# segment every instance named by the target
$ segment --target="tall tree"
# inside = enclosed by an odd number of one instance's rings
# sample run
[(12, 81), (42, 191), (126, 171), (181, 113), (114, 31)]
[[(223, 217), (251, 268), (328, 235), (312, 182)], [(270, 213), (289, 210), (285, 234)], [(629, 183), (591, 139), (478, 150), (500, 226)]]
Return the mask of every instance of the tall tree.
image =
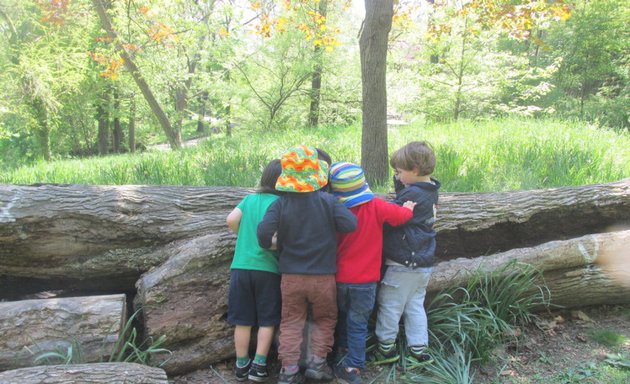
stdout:
[[(323, 61), (323, 46), (320, 44), (314, 46), (314, 56), (315, 62), (311, 82), (310, 105), (308, 123), (311, 127), (316, 127), (319, 122), (319, 114), (321, 94), (321, 83), (323, 68), (322, 59)], [(320, 0), (318, 12), (322, 20), (322, 25), (320, 28), (325, 30), (326, 26), (325, 23), (327, 11), (327, 0)]]
[(393, 8), (393, 0), (365, 0), (365, 8), (366, 14), (359, 40), (361, 64), (362, 84), (362, 109), (363, 113), (362, 130), (361, 164), (365, 171), (368, 182), (372, 184), (384, 184), (389, 176), (387, 134), (387, 103), (386, 80), (386, 68), (388, 41), (388, 36), (392, 26)]
[(164, 110), (155, 96), (152, 90), (146, 81), (132, 57), (127, 51), (113, 26), (106, 9), (106, 5), (104, 0), (92, 0), (92, 3), (99, 17), (102, 26), (111, 40), (113, 41), (117, 50), (124, 62), (125, 66), (130, 73), (165, 133), (171, 148), (178, 149), (182, 148), (181, 132), (172, 126), (170, 121)]

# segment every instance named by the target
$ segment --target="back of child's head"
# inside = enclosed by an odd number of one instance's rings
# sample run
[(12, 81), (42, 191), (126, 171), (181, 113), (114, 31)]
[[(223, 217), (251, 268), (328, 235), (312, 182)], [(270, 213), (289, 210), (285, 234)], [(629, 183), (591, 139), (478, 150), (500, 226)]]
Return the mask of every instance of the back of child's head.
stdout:
[(313, 192), (319, 190), (327, 184), (328, 180), (328, 164), (318, 158), (318, 154), (317, 149), (303, 145), (299, 145), (291, 148), (282, 156), (281, 161), (282, 170), (281, 174), (278, 178), (275, 186), (276, 190), (284, 192), (291, 192), (304, 193)]
[(405, 170), (413, 170), (417, 168), (420, 176), (424, 176), (432, 174), (434, 170), (436, 162), (436, 158), (432, 147), (428, 142), (422, 141), (415, 141), (407, 144), (393, 153), (390, 160), (390, 164), (392, 168), (399, 168)]
[(260, 181), (260, 186), (258, 190), (259, 193), (266, 193), (279, 194), (280, 192), (276, 190), (275, 186), (278, 178), (281, 174), (282, 170), (281, 161), (278, 159), (274, 159), (269, 162), (264, 169)]
[(324, 161), (328, 164), (329, 168), (332, 164), (332, 159), (330, 155), (324, 150), (319, 148), (315, 148), (318, 154), (319, 161), (320, 160)]
[(330, 171), (330, 183), (332, 192), (348, 209), (371, 201), (374, 197), (365, 178), (363, 169), (359, 166), (355, 164), (347, 162), (337, 162), (332, 165)]

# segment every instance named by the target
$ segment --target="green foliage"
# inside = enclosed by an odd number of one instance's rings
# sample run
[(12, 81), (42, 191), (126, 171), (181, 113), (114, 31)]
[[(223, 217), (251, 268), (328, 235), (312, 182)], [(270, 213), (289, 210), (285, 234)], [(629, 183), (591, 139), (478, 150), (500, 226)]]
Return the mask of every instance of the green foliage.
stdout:
[(407, 382), (415, 383), (438, 384), (474, 384), (475, 375), (471, 370), (471, 363), (473, 360), (469, 353), (453, 339), (445, 343), (451, 344), (445, 350), (432, 352), (434, 356), (439, 356), (432, 364), (426, 366), (425, 371), (418, 373), (411, 372), (407, 374)]
[(623, 345), (627, 340), (623, 335), (614, 330), (610, 329), (594, 329), (590, 331), (590, 337), (598, 343), (605, 346), (610, 347), (617, 347)]
[[(428, 140), (433, 144), (437, 155), (437, 166), (434, 174), (442, 183), (444, 191), (498, 191), (592, 184), (619, 180), (630, 176), (630, 134), (576, 122), (567, 123), (554, 120), (515, 119), (502, 119), (482, 122), (463, 121), (445, 124), (424, 124), (420, 122), (389, 130), (389, 153), (412, 140)], [(13, 170), (5, 168), (0, 175), (0, 183), (151, 184), (184, 185), (213, 185), (255, 187), (261, 171), (269, 160), (279, 157), (287, 147), (302, 143), (322, 148), (331, 154), (334, 161), (347, 161), (360, 163), (360, 126), (347, 127), (329, 126), (315, 130), (306, 128), (253, 134), (248, 131), (237, 132), (233, 137), (214, 135), (197, 145), (176, 152), (152, 150), (142, 153), (42, 163)], [(391, 185), (373, 186), (377, 191), (389, 191)]]

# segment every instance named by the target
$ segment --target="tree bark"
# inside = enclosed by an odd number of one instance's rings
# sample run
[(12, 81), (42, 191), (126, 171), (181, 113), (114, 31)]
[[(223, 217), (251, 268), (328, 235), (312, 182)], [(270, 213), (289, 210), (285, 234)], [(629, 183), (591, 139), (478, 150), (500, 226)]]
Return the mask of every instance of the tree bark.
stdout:
[[(314, 55), (315, 63), (313, 72), (311, 77), (311, 81), (310, 104), (308, 122), (309, 126), (313, 127), (317, 127), (319, 122), (321, 91), (321, 81), (323, 69), (323, 50), (321, 45), (316, 45), (314, 48)], [(319, 5), (318, 12), (320, 16), (326, 18), (327, 14), (327, 6), (328, 0), (320, 0)]]
[[(169, 244), (178, 240), (193, 239), (210, 234), (226, 234), (225, 217), (251, 189), (206, 187), (49, 185), (33, 186), (0, 185), (0, 297), (7, 297), (49, 289), (133, 290), (134, 283), (141, 274), (162, 263), (174, 254)], [(606, 232), (611, 225), (628, 223), (630, 216), (630, 178), (615, 183), (543, 190), (494, 193), (444, 193), (441, 197), (436, 226), (438, 233), (438, 257), (442, 260), (485, 255), (593, 233)]]
[(0, 302), (0, 364), (0, 370), (4, 370), (37, 365), (35, 359), (40, 353), (65, 351), (72, 345), (79, 345), (82, 359), (86, 362), (96, 362), (111, 354), (116, 345), (126, 320), (126, 304), (125, 295), (117, 295), (30, 300), (10, 302)]
[(161, 369), (133, 363), (100, 363), (96, 364), (84, 364), (62, 365), (40, 366), (0, 372), (0, 383), (7, 384), (38, 384), (42, 383), (51, 384), (82, 383), (99, 384), (109, 384), (113, 383), (126, 384), (167, 384), (168, 380), (165, 372)]
[[(452, 287), (464, 286), (476, 272), (490, 272), (498, 270), (514, 261), (529, 264), (544, 273), (544, 280), (552, 292), (551, 303), (568, 307), (601, 303), (630, 303), (630, 265), (623, 263), (630, 254), (630, 230), (588, 235), (568, 240), (548, 242), (534, 247), (516, 249), (487, 256), (468, 259), (459, 258), (440, 263), (435, 267), (428, 289), (429, 292), (435, 292)], [(587, 275), (595, 276), (590, 280), (576, 278)], [(601, 284), (601, 288), (594, 287), (593, 284)]]
[(162, 265), (143, 275), (137, 283), (136, 309), (142, 309), (145, 334), (156, 338), (162, 335), (168, 335), (164, 347), (174, 352), (165, 364), (164, 369), (170, 374), (186, 372), (223, 360), (232, 356), (234, 352), (233, 339), (233, 329), (226, 321), (229, 280), (229, 265), (233, 255), (235, 235), (226, 232), (221, 234), (211, 234), (191, 240), (183, 240), (169, 245), (170, 251), (174, 256)]
[(362, 133), (361, 164), (365, 172), (366, 179), (373, 185), (386, 183), (389, 178), (387, 132), (386, 64), (388, 41), (388, 35), (392, 25), (393, 7), (393, 0), (365, 0), (366, 14), (359, 41), (360, 49), (362, 84), (362, 114)]

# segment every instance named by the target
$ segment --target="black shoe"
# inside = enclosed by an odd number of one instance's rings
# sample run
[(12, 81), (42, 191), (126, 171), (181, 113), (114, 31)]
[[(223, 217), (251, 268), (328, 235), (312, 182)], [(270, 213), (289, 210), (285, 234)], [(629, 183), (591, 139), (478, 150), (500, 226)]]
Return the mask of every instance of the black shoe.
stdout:
[(360, 376), (360, 370), (356, 368), (349, 368), (341, 366), (335, 366), (335, 375), (339, 383), (346, 384), (363, 384)]
[(256, 382), (262, 382), (266, 381), (269, 377), (269, 376), (266, 365), (261, 365), (256, 363), (252, 363), (247, 376), (249, 380)]
[(243, 367), (239, 367), (235, 365), (235, 372), (236, 380), (241, 382), (247, 380), (252, 363), (251, 359), (250, 359), (247, 365)]
[(334, 377), (332, 369), (328, 364), (326, 360), (321, 361), (323, 362), (317, 363), (313, 361), (309, 362), (305, 374), (306, 378), (317, 380), (321, 380), (328, 381), (333, 379)]
[(304, 376), (299, 372), (299, 370), (295, 373), (294, 374), (290, 374), (286, 373), (284, 368), (282, 368), (279, 375), (277, 384), (302, 384), (306, 381), (305, 380)]

